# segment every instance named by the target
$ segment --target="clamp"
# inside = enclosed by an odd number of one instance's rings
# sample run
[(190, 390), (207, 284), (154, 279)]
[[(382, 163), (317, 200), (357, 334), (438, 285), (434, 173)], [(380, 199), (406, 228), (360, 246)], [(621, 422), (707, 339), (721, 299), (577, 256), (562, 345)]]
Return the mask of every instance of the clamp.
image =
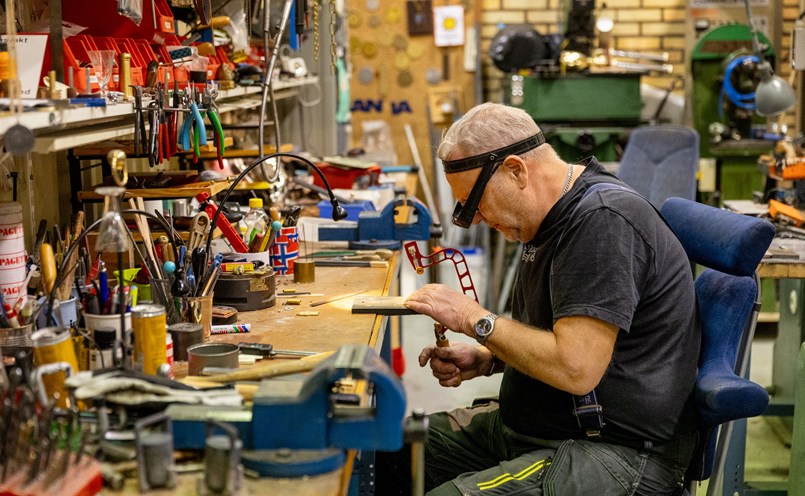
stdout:
[(382, 211), (366, 211), (360, 212), (357, 223), (326, 225), (319, 226), (319, 241), (350, 241), (350, 249), (375, 249), (379, 248), (398, 249), (404, 240), (429, 240), (434, 234), (431, 230), (432, 219), (430, 213), (425, 205), (414, 197), (409, 197), (391, 201)]

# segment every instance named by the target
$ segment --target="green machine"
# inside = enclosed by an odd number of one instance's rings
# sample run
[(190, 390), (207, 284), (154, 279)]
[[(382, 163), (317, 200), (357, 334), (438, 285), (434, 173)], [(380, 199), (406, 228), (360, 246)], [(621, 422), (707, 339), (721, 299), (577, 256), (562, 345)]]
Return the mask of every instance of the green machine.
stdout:
[[(716, 158), (718, 173), (717, 178), (718, 202), (731, 199), (751, 199), (753, 191), (763, 191), (767, 174), (757, 167), (757, 156), (773, 151), (774, 141), (753, 138), (754, 129), (765, 126), (765, 118), (758, 116), (751, 110), (733, 102), (724, 95), (725, 74), (731, 74), (730, 82), (737, 95), (752, 94), (757, 81), (754, 71), (756, 65), (751, 62), (752, 36), (749, 26), (742, 24), (729, 24), (714, 28), (704, 33), (695, 44), (691, 57), (693, 83), (692, 96), (693, 123), (701, 138), (701, 158)], [(765, 47), (764, 55), (773, 65), (774, 53), (771, 43), (763, 33), (758, 33), (761, 44)]]
[(503, 103), (524, 109), (544, 130), (548, 141), (556, 150), (562, 159), (573, 162), (593, 154), (603, 162), (619, 160), (619, 148), (626, 140), (629, 131), (640, 122), (642, 103), (640, 95), (640, 74), (634, 73), (616, 74), (583, 74), (579, 73), (560, 76), (530, 75), (510, 75), (502, 81)]

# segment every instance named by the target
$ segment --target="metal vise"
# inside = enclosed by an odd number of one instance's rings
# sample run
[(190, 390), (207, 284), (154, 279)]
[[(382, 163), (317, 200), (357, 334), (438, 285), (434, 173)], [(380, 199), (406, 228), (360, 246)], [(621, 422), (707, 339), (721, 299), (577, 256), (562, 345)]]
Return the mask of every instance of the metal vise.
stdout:
[[(431, 238), (432, 217), (426, 206), (414, 196), (391, 201), (382, 211), (364, 211), (360, 213), (357, 225), (343, 222), (333, 225), (320, 226), (318, 233), (319, 241), (350, 241), (351, 249), (362, 249), (366, 247), (381, 247), (394, 249), (400, 247), (400, 242), (408, 240), (427, 240)], [(404, 207), (410, 209), (404, 219), (399, 219), (405, 215)], [(380, 242), (382, 246), (370, 243), (370, 241)]]
[(289, 449), (315, 449), (334, 448), (391, 451), (400, 449), (403, 442), (403, 421), (406, 405), (404, 389), (399, 379), (370, 347), (362, 345), (345, 345), (306, 376), (263, 380), (253, 400), (252, 449), (260, 450)]

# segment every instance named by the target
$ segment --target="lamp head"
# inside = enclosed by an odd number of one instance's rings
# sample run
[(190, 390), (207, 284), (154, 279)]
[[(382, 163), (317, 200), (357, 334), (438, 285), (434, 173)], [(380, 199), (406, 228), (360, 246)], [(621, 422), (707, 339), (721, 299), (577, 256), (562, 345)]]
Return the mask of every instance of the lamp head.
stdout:
[(348, 214), (345, 208), (341, 206), (336, 198), (331, 199), (331, 204), (333, 208), (332, 217), (334, 221), (339, 221), (345, 219), (348, 215)]
[(797, 100), (796, 95), (792, 87), (782, 78), (774, 74), (768, 61), (763, 61), (759, 67), (761, 80), (755, 91), (756, 112), (762, 116), (776, 116), (789, 110), (795, 106)]

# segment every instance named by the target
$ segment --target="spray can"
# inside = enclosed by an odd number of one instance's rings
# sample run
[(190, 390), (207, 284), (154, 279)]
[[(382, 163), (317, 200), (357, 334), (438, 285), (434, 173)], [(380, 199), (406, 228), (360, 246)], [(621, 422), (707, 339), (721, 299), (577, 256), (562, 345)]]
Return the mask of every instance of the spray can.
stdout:
[(165, 308), (161, 305), (149, 304), (140, 304), (132, 308), (132, 323), (134, 338), (134, 368), (147, 374), (156, 375), (160, 365), (167, 362), (167, 352), (166, 339), (167, 329)]

